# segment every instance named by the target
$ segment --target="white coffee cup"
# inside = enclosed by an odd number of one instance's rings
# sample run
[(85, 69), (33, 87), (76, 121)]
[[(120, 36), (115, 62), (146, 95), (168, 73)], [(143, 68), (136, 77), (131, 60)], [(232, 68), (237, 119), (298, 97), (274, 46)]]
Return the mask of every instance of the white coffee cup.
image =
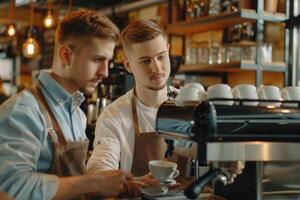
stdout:
[[(219, 98), (223, 98), (232, 99), (233, 97), (230, 86), (226, 84), (216, 84), (208, 87), (207, 93), (207, 97), (208, 99)], [(233, 105), (233, 101), (223, 101), (219, 100), (221, 101), (213, 101), (214, 104), (219, 105)]]
[(183, 87), (189, 87), (198, 89), (198, 91), (203, 92), (205, 91), (204, 87), (199, 83), (195, 82), (192, 82), (187, 84)]
[[(235, 86), (232, 90), (232, 94), (234, 98), (241, 99), (249, 99), (254, 100), (258, 99), (257, 91), (255, 86), (250, 84), (242, 84)], [(257, 106), (258, 104), (258, 102), (256, 101), (246, 101), (242, 104), (244, 105), (251, 106)]]
[[(279, 88), (275, 86), (269, 85), (267, 86), (261, 86), (257, 91), (259, 99), (266, 100), (281, 100), (281, 94)], [(279, 102), (260, 102), (259, 105), (262, 106), (271, 106), (278, 107), (282, 104)]]
[(149, 164), (149, 169), (153, 177), (159, 181), (160, 182), (168, 182), (172, 181), (172, 179), (176, 178), (179, 174), (179, 170), (177, 170), (177, 164), (173, 162), (162, 160), (151, 160), (153, 161), (149, 161), (148, 166)]
[(190, 83), (181, 88), (179, 93), (176, 97), (175, 100), (178, 105), (184, 104), (184, 102), (188, 102), (192, 101), (197, 102), (204, 100), (206, 100), (207, 95), (202, 85), (198, 83)]
[[(300, 87), (285, 87), (285, 88), (281, 90), (281, 95), (283, 100), (290, 101), (300, 101)], [(296, 103), (284, 103), (284, 106), (294, 107), (298, 107), (298, 104)]]
[(207, 94), (203, 86), (199, 83), (196, 82), (192, 82), (185, 85), (185, 87), (187, 87), (196, 88), (198, 91), (198, 99), (200, 102), (203, 101), (207, 100)]
[(199, 92), (197, 88), (187, 87), (183, 87), (182, 89), (181, 87), (179, 94), (177, 95), (175, 100), (178, 101), (198, 101), (199, 99)]

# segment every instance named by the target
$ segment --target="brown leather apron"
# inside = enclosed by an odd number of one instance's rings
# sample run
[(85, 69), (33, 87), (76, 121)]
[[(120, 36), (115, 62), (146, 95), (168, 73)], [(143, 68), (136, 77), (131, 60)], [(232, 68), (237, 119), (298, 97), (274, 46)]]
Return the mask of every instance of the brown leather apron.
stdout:
[(140, 132), (136, 104), (136, 97), (135, 90), (133, 90), (133, 94), (131, 100), (132, 113), (133, 117), (133, 122), (135, 134), (135, 143), (133, 156), (132, 171), (133, 175), (137, 176), (141, 176), (144, 175), (149, 172), (148, 167), (148, 162), (151, 160), (163, 160), (165, 156), (165, 154), (167, 150), (167, 145), (164, 139), (160, 136), (154, 132)]
[(39, 86), (36, 86), (28, 89), (33, 94), (36, 99), (45, 118), (48, 132), (53, 144), (53, 159), (51, 168), (50, 173), (62, 177), (78, 175), (81, 175), (85, 173), (85, 165), (88, 148), (89, 141), (87, 139), (83, 141), (66, 141), (61, 129), (57, 121), (46, 100)]

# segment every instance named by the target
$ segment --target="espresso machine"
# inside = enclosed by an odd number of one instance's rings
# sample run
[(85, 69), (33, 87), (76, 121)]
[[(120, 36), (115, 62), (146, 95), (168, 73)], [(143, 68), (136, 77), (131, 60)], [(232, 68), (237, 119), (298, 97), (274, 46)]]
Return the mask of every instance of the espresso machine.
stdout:
[[(294, 101), (289, 101), (233, 99), (211, 99), (206, 101), (198, 102), (191, 101), (178, 104), (174, 101), (167, 101), (161, 105), (157, 113), (156, 126), (157, 131), (163, 138), (190, 141), (197, 143), (197, 164), (200, 166), (209, 166), (209, 171), (202, 175), (196, 178), (194, 182), (185, 189), (184, 193), (187, 198), (196, 199), (208, 183), (212, 185), (221, 182), (225, 185), (235, 182), (235, 177), (242, 173), (244, 163), (250, 161), (256, 163), (255, 182), (255, 199), (259, 200), (264, 199), (271, 199), (272, 195), (300, 196), (300, 189), (297, 189), (297, 183), (300, 187), (300, 179), (297, 174), (300, 170), (297, 164), (300, 159), (300, 110), (299, 106), (300, 102)], [(233, 101), (234, 105), (217, 105), (216, 102), (223, 102), (225, 101)], [(267, 104), (263, 106), (249, 106), (253, 100), (254, 101)], [(280, 104), (285, 106), (273, 106)], [(282, 169), (281, 164), (286, 165)], [(288, 188), (291, 185), (296, 187)], [(197, 170), (202, 169), (197, 167)]]

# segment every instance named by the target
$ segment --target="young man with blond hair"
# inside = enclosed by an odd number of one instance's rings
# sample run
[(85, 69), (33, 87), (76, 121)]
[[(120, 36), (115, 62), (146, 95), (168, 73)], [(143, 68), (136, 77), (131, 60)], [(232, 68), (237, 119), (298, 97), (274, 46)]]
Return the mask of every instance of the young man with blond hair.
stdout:
[(123, 63), (126, 70), (134, 76), (135, 82), (134, 88), (108, 106), (101, 114), (97, 122), (95, 134), (94, 151), (88, 163), (87, 168), (90, 171), (94, 171), (112, 169), (121, 169), (125, 171), (132, 172), (134, 176), (142, 176), (148, 173), (148, 160), (155, 160), (164, 159), (167, 148), (167, 145), (164, 139), (155, 133), (155, 126), (156, 114), (160, 105), (169, 98), (169, 94), (172, 89), (167, 86), (167, 81), (169, 77), (170, 73), (169, 46), (166, 35), (159, 25), (153, 21), (148, 19), (137, 19), (129, 24), (121, 33), (121, 40), (125, 55), (123, 59)]
[(100, 171), (90, 174), (84, 175), (88, 143), (85, 132), (86, 119), (79, 106), (84, 99), (83, 93), (89, 94), (94, 92), (99, 82), (108, 75), (108, 64), (113, 56), (113, 51), (119, 35), (119, 30), (108, 18), (95, 11), (76, 11), (59, 23), (56, 34), (54, 60), (50, 71), (41, 70), (37, 86), (27, 89), (11, 98), (0, 107), (0, 189), (16, 199), (73, 199), (85, 194), (94, 194), (104, 197), (116, 196), (127, 189), (131, 175), (119, 170)]

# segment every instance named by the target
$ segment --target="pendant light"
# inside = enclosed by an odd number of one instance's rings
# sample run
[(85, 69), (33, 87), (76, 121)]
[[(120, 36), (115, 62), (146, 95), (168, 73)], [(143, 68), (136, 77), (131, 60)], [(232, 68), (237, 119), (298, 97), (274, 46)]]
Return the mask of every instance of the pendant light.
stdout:
[(43, 22), (46, 29), (47, 28), (52, 28), (54, 24), (54, 19), (51, 13), (51, 0), (48, 0), (48, 11), (46, 17), (45, 17)]
[(13, 37), (16, 33), (16, 28), (14, 24), (12, 22), (14, 18), (14, 10), (15, 0), (10, 0), (9, 15), (9, 23), (7, 27), (7, 32), (8, 36)]
[(7, 34), (11, 37), (13, 37), (16, 33), (16, 29), (14, 24), (9, 24), (7, 30)]
[(34, 58), (38, 55), (40, 50), (39, 46), (37, 42), (32, 35), (33, 25), (33, 17), (34, 13), (33, 2), (34, 1), (30, 0), (30, 28), (29, 30), (28, 37), (25, 42), (24, 42), (22, 46), (22, 50), (24, 57), (29, 58)]

